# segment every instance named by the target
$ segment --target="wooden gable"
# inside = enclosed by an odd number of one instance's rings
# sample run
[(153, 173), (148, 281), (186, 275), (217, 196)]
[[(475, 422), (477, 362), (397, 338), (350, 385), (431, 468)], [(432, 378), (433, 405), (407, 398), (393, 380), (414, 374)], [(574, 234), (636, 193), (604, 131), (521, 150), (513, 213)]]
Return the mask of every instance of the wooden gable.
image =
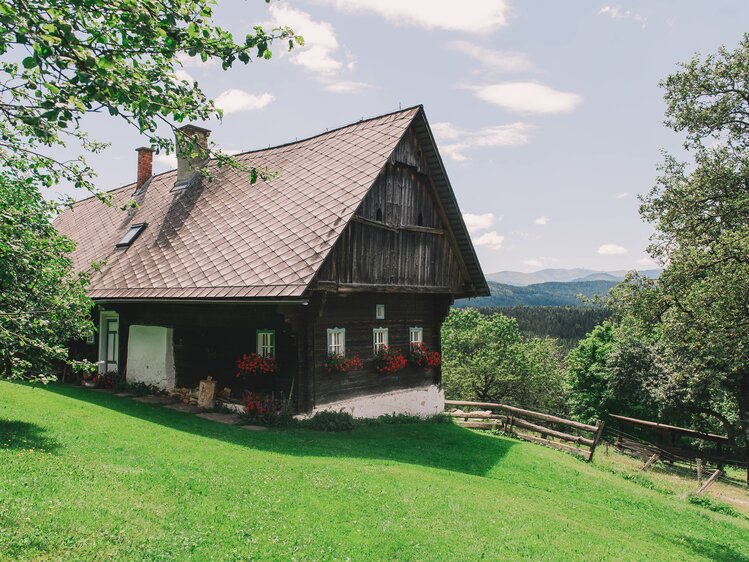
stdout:
[(438, 292), (459, 295), (471, 291), (470, 278), (434, 186), (427, 161), (422, 152), (419, 141), (412, 127), (407, 130), (325, 261), (316, 278), (316, 288), (344, 291), (365, 290)]

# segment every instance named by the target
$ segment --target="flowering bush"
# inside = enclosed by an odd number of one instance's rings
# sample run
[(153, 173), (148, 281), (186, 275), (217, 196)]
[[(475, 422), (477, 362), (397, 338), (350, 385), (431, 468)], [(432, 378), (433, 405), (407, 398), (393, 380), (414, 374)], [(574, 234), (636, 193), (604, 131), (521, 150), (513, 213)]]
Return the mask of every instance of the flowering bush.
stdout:
[(382, 346), (377, 351), (374, 357), (374, 367), (377, 372), (383, 374), (393, 374), (405, 367), (407, 363), (406, 358), (397, 350), (395, 350), (387, 346)]
[(244, 397), (244, 417), (246, 421), (271, 425), (277, 425), (282, 423), (284, 419), (290, 416), (289, 403), (282, 397), (277, 397), (272, 394), (263, 394), (246, 391)]
[(351, 357), (346, 357), (345, 355), (337, 353), (327, 353), (325, 360), (325, 368), (328, 373), (334, 372), (345, 373), (351, 370), (363, 368), (363, 363), (357, 354)]
[(423, 343), (411, 343), (411, 351), (409, 355), (409, 362), (413, 365), (426, 371), (439, 366), (441, 362), (441, 356), (439, 352), (434, 351), (430, 351), (428, 347)]
[(262, 356), (256, 353), (249, 354), (251, 355), (244, 354), (242, 358), (237, 361), (237, 371), (236, 376), (237, 378), (261, 374), (273, 374), (277, 371), (278, 365), (274, 358), (270, 356)]

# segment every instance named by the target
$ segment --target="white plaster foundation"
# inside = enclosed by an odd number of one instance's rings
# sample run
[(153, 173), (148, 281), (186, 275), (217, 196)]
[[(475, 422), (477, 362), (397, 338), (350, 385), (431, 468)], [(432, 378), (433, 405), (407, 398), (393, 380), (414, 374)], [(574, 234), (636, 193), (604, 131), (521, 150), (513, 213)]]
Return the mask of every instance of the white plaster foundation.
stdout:
[(380, 394), (369, 395), (320, 405), (314, 408), (312, 414), (321, 411), (342, 411), (350, 413), (354, 418), (375, 418), (382, 415), (403, 414), (417, 415), (424, 417), (442, 413), (444, 409), (444, 393), (442, 389), (435, 385), (412, 389), (406, 389)]
[(153, 385), (166, 390), (174, 388), (175, 384), (175, 373), (173, 343), (173, 332), (172, 328), (157, 326), (131, 325), (129, 329), (127, 364), (127, 382), (140, 382)]

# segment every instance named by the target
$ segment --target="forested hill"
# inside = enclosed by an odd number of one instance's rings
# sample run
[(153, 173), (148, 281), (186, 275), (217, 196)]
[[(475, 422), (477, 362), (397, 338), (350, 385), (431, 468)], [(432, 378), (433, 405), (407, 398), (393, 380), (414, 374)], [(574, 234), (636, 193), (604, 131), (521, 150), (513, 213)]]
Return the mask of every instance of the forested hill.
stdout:
[(492, 308), (484, 308), (480, 309), (484, 314), (500, 313), (515, 319), (521, 332), (528, 337), (551, 337), (558, 340), (565, 352), (575, 347), (592, 329), (610, 316), (610, 312), (605, 307), (555, 306), (516, 306), (518, 307)]
[(578, 298), (578, 294), (589, 298), (598, 295), (605, 295), (617, 282), (608, 280), (593, 280), (591, 281), (557, 282), (538, 283), (526, 286), (515, 286), (488, 281), (491, 296), (468, 299), (460, 299), (455, 302), (456, 307), (463, 308), (468, 306), (481, 308), (490, 307), (535, 306), (582, 306), (586, 305)]

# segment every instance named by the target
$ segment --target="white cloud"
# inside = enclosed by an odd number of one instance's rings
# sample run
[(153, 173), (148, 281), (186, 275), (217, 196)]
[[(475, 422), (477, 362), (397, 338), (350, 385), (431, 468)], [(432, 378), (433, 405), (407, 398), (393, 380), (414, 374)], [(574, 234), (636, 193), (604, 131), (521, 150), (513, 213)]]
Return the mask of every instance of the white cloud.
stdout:
[(291, 61), (314, 73), (322, 75), (330, 75), (342, 69), (344, 63), (338, 58), (339, 44), (333, 26), (327, 22), (313, 20), (309, 13), (276, 2), (269, 7), (273, 26), (289, 26), (298, 34), (304, 37), (305, 46), (297, 46), (292, 52)]
[(425, 0), (317, 0), (319, 4), (334, 5), (338, 10), (348, 12), (375, 13), (394, 25), (407, 25), (431, 29), (441, 29), (471, 33), (488, 33), (507, 25), (509, 8), (507, 0), (471, 0), (469, 5), (449, 0), (445, 1)]
[(463, 213), (463, 218), (469, 233), (475, 233), (489, 228), (494, 225), (495, 218), (493, 213), (477, 214)]
[(599, 10), (598, 15), (606, 15), (615, 20), (625, 20), (623, 19), (631, 20), (642, 25), (642, 27), (645, 27), (647, 23), (647, 17), (627, 9), (623, 9), (619, 6), (610, 6), (606, 5)]
[(370, 85), (365, 83), (338, 79), (341, 72), (354, 70), (356, 63), (356, 59), (347, 49), (339, 44), (334, 28), (329, 22), (314, 20), (309, 13), (288, 6), (284, 4), (274, 3), (269, 8), (272, 19), (271, 26), (289, 26), (298, 34), (304, 37), (304, 46), (296, 46), (290, 56), (291, 62), (302, 67), (309, 72), (315, 75), (318, 80), (325, 84), (325, 90), (336, 93), (349, 93), (361, 91)]
[(500, 51), (487, 48), (477, 45), (468, 41), (456, 40), (447, 44), (449, 48), (466, 55), (478, 61), (484, 65), (500, 71), (510, 72), (527, 71), (536, 69), (527, 55), (523, 53), (510, 51)]
[(154, 157), (154, 161), (159, 164), (169, 169), (177, 168), (177, 158), (175, 154), (158, 153)]
[(561, 261), (559, 258), (553, 257), (540, 256), (535, 258), (529, 258), (523, 261), (523, 264), (532, 267), (540, 268), (545, 267), (552, 265), (557, 264)]
[(658, 267), (658, 265), (655, 261), (650, 258), (641, 258), (636, 261), (636, 265), (639, 267), (646, 268), (654, 268)]
[(223, 110), (224, 114), (228, 114), (243, 111), (261, 109), (270, 103), (276, 98), (272, 94), (266, 93), (255, 95), (239, 89), (230, 89), (221, 93), (215, 100), (216, 106)]
[(194, 79), (189, 73), (182, 69), (179, 69), (175, 71), (175, 76), (178, 81), (185, 81), (191, 84), (196, 81)]
[(599, 255), (613, 256), (614, 255), (625, 255), (628, 251), (627, 249), (619, 245), (613, 244), (604, 244), (599, 247), (597, 251)]
[(471, 130), (459, 128), (449, 122), (438, 122), (431, 126), (440, 146), (440, 152), (446, 157), (456, 161), (465, 161), (469, 159), (466, 152), (476, 148), (484, 147), (517, 146), (526, 144), (530, 141), (529, 133), (532, 129), (532, 125), (520, 122)]
[(543, 226), (547, 224), (548, 224), (549, 220), (546, 216), (541, 216), (537, 218), (536, 218), (534, 222), (537, 225)]
[(483, 234), (474, 240), (474, 245), (486, 247), (492, 250), (497, 250), (501, 249), (504, 241), (504, 236), (499, 235), (496, 231), (491, 231)]
[(564, 113), (572, 111), (582, 101), (582, 97), (578, 94), (556, 90), (545, 85), (532, 82), (511, 82), (477, 87), (471, 87), (475, 96), (484, 101), (512, 111), (524, 113)]
[(629, 192), (622, 192), (615, 195), (616, 200), (617, 199), (623, 199), (628, 197), (629, 196)]
[(324, 86), (325, 90), (336, 93), (353, 93), (362, 91), (370, 87), (370, 85), (364, 82), (350, 81), (338, 81), (336, 82), (331, 82)]

